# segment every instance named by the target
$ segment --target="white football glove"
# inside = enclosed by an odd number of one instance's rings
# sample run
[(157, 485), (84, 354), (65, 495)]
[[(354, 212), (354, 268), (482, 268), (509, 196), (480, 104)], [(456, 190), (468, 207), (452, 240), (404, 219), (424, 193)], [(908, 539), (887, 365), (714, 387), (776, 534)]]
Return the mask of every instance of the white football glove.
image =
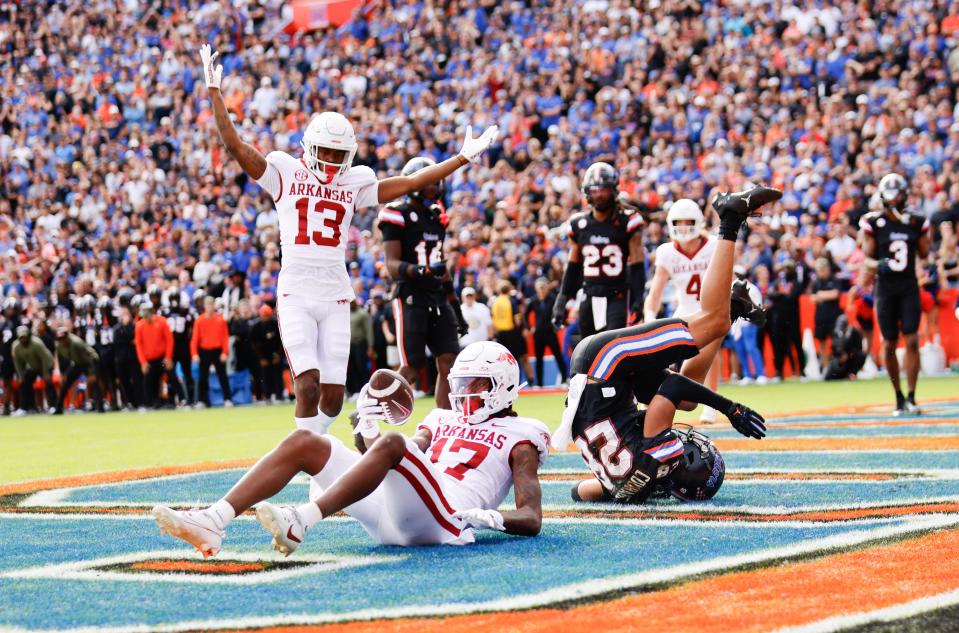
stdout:
[(480, 137), (476, 138), (472, 138), (472, 130), (471, 125), (467, 127), (460, 155), (472, 162), (491, 146), (493, 142), (498, 137), (498, 126), (494, 125), (486, 129)]
[(496, 510), (490, 510), (479, 508), (474, 508), (453, 513), (455, 517), (463, 521), (465, 528), (482, 529), (501, 531), (505, 531), (503, 514)]
[(366, 439), (372, 439), (376, 437), (380, 434), (380, 422), (385, 421), (385, 417), (382, 405), (372, 398), (368, 396), (367, 392), (368, 386), (365, 384), (359, 393), (356, 405), (358, 416), (358, 421), (355, 431)]
[(205, 81), (207, 88), (215, 88), (219, 89), (221, 84), (223, 69), (222, 65), (213, 65), (219, 52), (213, 52), (209, 44), (203, 44), (200, 49), (200, 54), (202, 62)]

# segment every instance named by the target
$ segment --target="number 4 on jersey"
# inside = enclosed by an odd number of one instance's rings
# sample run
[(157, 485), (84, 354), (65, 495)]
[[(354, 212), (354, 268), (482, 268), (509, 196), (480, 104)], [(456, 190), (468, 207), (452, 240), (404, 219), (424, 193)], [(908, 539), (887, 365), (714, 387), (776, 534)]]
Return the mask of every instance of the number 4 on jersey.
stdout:
[(696, 301), (700, 301), (701, 287), (701, 282), (700, 275), (697, 273), (691, 276), (686, 288), (686, 293), (695, 297)]

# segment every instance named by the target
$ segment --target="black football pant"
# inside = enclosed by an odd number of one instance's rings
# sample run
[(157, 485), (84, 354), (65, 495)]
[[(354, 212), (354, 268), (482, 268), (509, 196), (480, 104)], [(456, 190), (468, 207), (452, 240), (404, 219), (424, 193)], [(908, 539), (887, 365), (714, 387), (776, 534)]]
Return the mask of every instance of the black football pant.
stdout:
[(273, 362), (267, 361), (266, 365), (260, 364), (257, 371), (257, 381), (258, 385), (257, 389), (260, 397), (267, 399), (274, 395), (280, 401), (283, 397), (283, 368), (280, 360)]
[(350, 344), (350, 350), (348, 362), (346, 382), (346, 390), (351, 394), (355, 394), (359, 392), (369, 379), (369, 368), (367, 352), (368, 347), (365, 341), (355, 342)]
[(534, 345), (536, 360), (536, 381), (538, 386), (543, 386), (543, 376), (544, 372), (543, 363), (546, 348), (549, 348), (554, 357), (563, 381), (566, 382), (568, 375), (565, 359), (555, 332), (547, 325), (542, 328), (537, 328), (534, 337)]
[(168, 397), (171, 404), (174, 400), (173, 394), (180, 394), (180, 385), (175, 373), (171, 370), (168, 371), (164, 366), (164, 360), (161, 356), (161, 358), (148, 362), (149, 367), (144, 382), (145, 406), (152, 408), (158, 408), (162, 403), (163, 399), (160, 393), (160, 388), (163, 376), (167, 375)]
[(192, 360), (189, 347), (181, 349), (174, 347), (173, 364), (171, 373), (175, 373), (178, 365), (183, 375), (184, 389), (179, 393), (183, 394), (183, 400), (187, 403), (191, 405), (196, 401), (195, 383), (193, 378), (192, 369)]
[[(806, 361), (804, 352), (802, 348), (802, 337), (798, 320), (790, 320), (785, 322), (779, 321), (774, 322), (770, 332), (771, 338), (773, 344), (774, 360), (777, 375), (782, 379), (785, 361), (789, 359), (790, 365), (794, 367), (794, 373), (798, 376), (802, 376)], [(793, 363), (798, 361), (798, 365), (794, 366)], [(793, 354), (793, 348), (795, 348), (795, 358)]]
[(103, 412), (103, 374), (100, 370), (99, 362), (94, 364), (82, 366), (74, 365), (69, 369), (63, 380), (59, 397), (56, 404), (57, 411), (62, 411), (64, 403), (69, 391), (79, 378), (85, 374), (88, 378), (88, 399), (91, 392), (95, 393), (94, 400), (97, 411)]
[(581, 339), (597, 333), (625, 328), (627, 324), (628, 314), (625, 296), (620, 297), (614, 296), (607, 297), (606, 303), (605, 326), (600, 329), (596, 327), (596, 316), (593, 311), (593, 297), (587, 295), (579, 304), (579, 315), (580, 333)]
[[(20, 408), (26, 410), (35, 409), (39, 411), (39, 407), (35, 402), (33, 385), (37, 379), (43, 375), (41, 373), (29, 368), (21, 379), (20, 390)], [(52, 385), (52, 376), (48, 375), (43, 378), (44, 382), (44, 389), (46, 394), (47, 406), (54, 406), (57, 401), (56, 391)]]
[(141, 368), (136, 356), (132, 354), (125, 354), (116, 356), (115, 363), (117, 381), (124, 406), (140, 407), (143, 403), (144, 386)]
[(223, 351), (219, 348), (208, 350), (199, 349), (198, 353), (199, 359), (199, 400), (210, 407), (209, 388), (209, 376), (210, 365), (214, 366), (221, 388), (224, 400), (231, 400), (232, 396), (226, 370), (225, 363), (220, 360), (220, 356)]

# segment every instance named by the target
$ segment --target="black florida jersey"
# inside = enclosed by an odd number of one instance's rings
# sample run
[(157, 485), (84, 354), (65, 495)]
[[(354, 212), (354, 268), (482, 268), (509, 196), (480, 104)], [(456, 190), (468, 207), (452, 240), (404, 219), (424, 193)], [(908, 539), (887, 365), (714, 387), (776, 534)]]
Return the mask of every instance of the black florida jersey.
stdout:
[(878, 274), (880, 285), (901, 285), (905, 283), (916, 283), (915, 261), (918, 254), (918, 241), (929, 229), (929, 222), (925, 218), (907, 213), (899, 220), (883, 212), (872, 212), (863, 216), (860, 222), (860, 228), (875, 239), (876, 247), (874, 257), (878, 260), (888, 260), (888, 270), (882, 266)]
[(175, 346), (181, 349), (188, 348), (192, 334), (192, 329), (193, 323), (196, 317), (196, 313), (192, 308), (181, 306), (176, 308), (166, 307), (161, 310), (161, 313), (167, 321), (173, 334)]
[[(378, 223), (384, 242), (397, 241), (401, 243), (401, 260), (415, 266), (426, 267), (444, 263), (443, 245), (446, 234), (446, 227), (439, 214), (407, 200), (386, 205), (378, 214)], [(431, 275), (416, 279), (397, 279), (396, 295), (404, 300), (412, 294), (420, 301), (435, 303), (445, 303), (447, 294), (442, 290), (442, 280)]]
[(593, 296), (610, 296), (626, 292), (628, 287), (627, 262), (629, 254), (629, 242), (633, 234), (644, 226), (644, 221), (640, 213), (633, 211), (628, 212), (618, 208), (609, 220), (598, 221), (590, 210), (575, 215), (570, 218), (570, 239), (580, 247), (583, 266), (583, 287), (586, 294)]

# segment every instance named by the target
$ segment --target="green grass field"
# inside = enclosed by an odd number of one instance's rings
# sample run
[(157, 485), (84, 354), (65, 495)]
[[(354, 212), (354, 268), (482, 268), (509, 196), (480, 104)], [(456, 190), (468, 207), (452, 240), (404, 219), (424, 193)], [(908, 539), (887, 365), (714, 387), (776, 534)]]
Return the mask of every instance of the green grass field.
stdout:
[[(261, 407), (256, 406), (194, 411), (168, 411), (144, 413), (111, 413), (99, 415), (34, 416), (0, 419), (0, 445), (7, 448), (4, 460), (0, 461), (0, 483), (4, 483), (134, 468), (165, 466), (211, 461), (256, 458), (270, 449), (293, 428), (293, 405)], [(721, 392), (731, 399), (741, 401), (766, 415), (848, 405), (891, 404), (891, 390), (887, 380), (883, 378), (869, 381), (826, 383), (801, 383), (792, 381), (776, 385), (739, 387), (722, 385)], [(559, 423), (564, 399), (562, 395), (542, 395), (531, 392), (521, 396), (516, 408), (520, 414), (541, 419), (553, 428)], [(959, 397), (959, 376), (920, 380), (919, 400)], [(344, 418), (353, 405), (348, 405), (332, 429), (342, 439), (349, 440), (349, 427)], [(414, 419), (419, 420), (431, 409), (432, 400), (417, 400)], [(402, 430), (412, 432), (416, 425), (409, 423)], [(683, 414), (680, 419), (694, 419), (694, 414)]]

